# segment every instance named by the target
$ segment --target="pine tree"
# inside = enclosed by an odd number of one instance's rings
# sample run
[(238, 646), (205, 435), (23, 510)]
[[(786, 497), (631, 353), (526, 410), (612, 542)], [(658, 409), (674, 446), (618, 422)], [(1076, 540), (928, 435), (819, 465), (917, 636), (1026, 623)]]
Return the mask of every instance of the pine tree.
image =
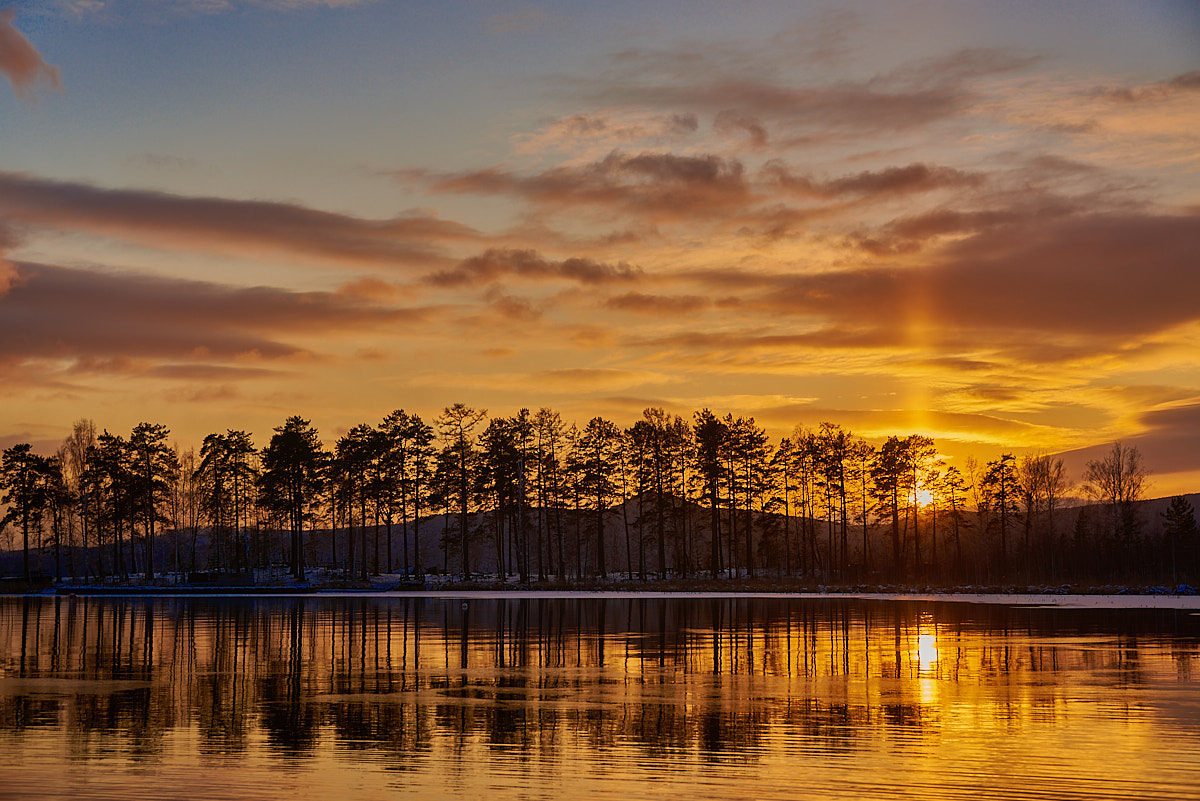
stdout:
[(1170, 544), (1172, 560), (1172, 581), (1177, 582), (1181, 563), (1184, 576), (1192, 576), (1196, 574), (1197, 537), (1198, 529), (1193, 507), (1183, 496), (1174, 496), (1166, 512), (1161, 513), (1164, 521), (1164, 534)]
[(261, 498), (266, 507), (284, 516), (290, 530), (290, 548), (293, 577), (300, 581), (304, 580), (303, 529), (307, 510), (320, 491), (323, 477), (324, 454), (316, 431), (308, 421), (298, 416), (291, 416), (281, 426), (274, 429), (274, 434), (262, 454), (262, 472), (258, 480)]
[(21, 443), (4, 450), (0, 466), (0, 490), (5, 491), (1, 499), (8, 507), (8, 511), (0, 523), (0, 527), (19, 522), (22, 535), (23, 571), (25, 580), (30, 582), (32, 575), (30, 560), (30, 532), (40, 530), (41, 518), (48, 502), (47, 480), (48, 467), (46, 458), (33, 453), (30, 443)]

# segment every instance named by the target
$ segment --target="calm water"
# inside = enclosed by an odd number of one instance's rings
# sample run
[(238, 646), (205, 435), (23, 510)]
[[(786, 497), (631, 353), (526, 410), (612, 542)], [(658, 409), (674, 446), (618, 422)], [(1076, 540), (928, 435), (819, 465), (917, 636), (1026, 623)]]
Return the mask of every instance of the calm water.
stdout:
[(1200, 615), (1186, 611), (1092, 611), (932, 603), (807, 599), (472, 599), (466, 610), (461, 599), (331, 597), (257, 599), (0, 599), (0, 794), (1, 798), (358, 799), (385, 798), (553, 799), (1042, 798), (1200, 799)]

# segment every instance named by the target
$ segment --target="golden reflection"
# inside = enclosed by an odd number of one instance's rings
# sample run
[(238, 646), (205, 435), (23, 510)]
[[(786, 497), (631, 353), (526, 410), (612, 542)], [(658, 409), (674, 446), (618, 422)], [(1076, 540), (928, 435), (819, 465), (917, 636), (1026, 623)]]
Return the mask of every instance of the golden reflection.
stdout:
[(932, 707), (938, 704), (940, 697), (937, 666), (939, 655), (937, 640), (937, 626), (931, 613), (923, 613), (918, 617), (915, 656), (918, 674), (918, 691), (921, 704), (925, 707)]
[[(1012, 750), (1046, 754), (1045, 739), (1094, 742), (1096, 749), (1124, 748), (1135, 764), (1169, 772), (1154, 744), (1158, 736), (1200, 731), (1184, 704), (1168, 717), (1132, 694), (1152, 686), (1191, 699), (1198, 685), (1186, 666), (1200, 660), (1200, 619), (1157, 612), (1120, 620), (1121, 638), (1095, 633), (1093, 618), (1072, 629), (1066, 613), (976, 605), (935, 605), (936, 612), (901, 603), (798, 599), (479, 599), (464, 609), (460, 600), (367, 597), (245, 600), (0, 599), (0, 745), (22, 745), (38, 735), (55, 754), (65, 747), (76, 767), (124, 753), (152, 765), (181, 753), (244, 759), (248, 771), (265, 756), (302, 762), (330, 777), (366, 765), (381, 766), (416, 791), (437, 795), (444, 777), (487, 788), (491, 771), (528, 771), (524, 797), (543, 797), (542, 776), (576, 797), (595, 797), (586, 777), (620, 770), (601, 760), (629, 757), (625, 770), (681, 770), (704, 785), (735, 765), (754, 780), (804, 755), (856, 754), (871, 776), (894, 775), (884, 763), (902, 753), (915, 776), (925, 751), (974, 766), (989, 759), (998, 740), (1024, 738)], [(1177, 758), (1177, 768), (1200, 767), (1200, 747)], [(1118, 707), (1123, 715), (1112, 727), (1095, 726)], [(645, 797), (644, 786), (630, 784), (622, 797)], [(796, 797), (785, 782), (770, 798)], [(1023, 788), (1018, 764), (1012, 788)], [(1087, 773), (1068, 764), (1063, 775)]]
[(919, 668), (922, 671), (927, 671), (931, 669), (938, 660), (938, 651), (936, 639), (936, 635), (932, 633), (920, 633), (917, 639), (917, 650), (916, 654)]
[(915, 659), (918, 665), (918, 670), (923, 672), (931, 670), (938, 660), (937, 633), (937, 624), (932, 613), (922, 612), (918, 617)]

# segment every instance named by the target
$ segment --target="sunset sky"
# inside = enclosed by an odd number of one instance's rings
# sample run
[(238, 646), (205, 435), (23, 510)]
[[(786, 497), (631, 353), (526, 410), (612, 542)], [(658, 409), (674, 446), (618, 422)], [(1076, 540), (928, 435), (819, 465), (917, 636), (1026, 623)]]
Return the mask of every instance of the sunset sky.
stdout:
[(1140, 447), (1153, 474), (1151, 495), (1200, 490), (1200, 3), (1180, 2), (500, 2), (347, 0), (0, 0), (0, 232), (0, 447), (27, 440), (48, 454), (81, 416), (124, 435), (139, 421), (164, 422), (184, 449), (225, 428), (249, 429), (260, 446), (288, 414), (308, 416), (327, 440), (400, 407), (431, 418), (455, 401), (503, 414), (548, 405), (581, 424), (598, 413), (627, 426), (648, 406), (752, 415), (775, 436), (829, 419), (869, 438), (918, 432), (934, 436), (944, 456), (1067, 451), (1072, 473), (1116, 438)]

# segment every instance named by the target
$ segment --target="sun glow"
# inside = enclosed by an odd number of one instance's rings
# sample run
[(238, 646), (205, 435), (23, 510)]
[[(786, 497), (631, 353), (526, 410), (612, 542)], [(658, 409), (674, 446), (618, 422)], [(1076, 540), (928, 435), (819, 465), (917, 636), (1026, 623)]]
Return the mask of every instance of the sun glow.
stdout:
[(927, 489), (918, 489), (916, 495), (917, 500), (920, 507), (926, 507), (932, 505), (934, 498), (933, 493)]
[(916, 653), (920, 669), (927, 669), (938, 660), (938, 650), (936, 642), (936, 636), (932, 633), (923, 633), (918, 635), (917, 649)]
[(915, 656), (919, 671), (927, 671), (933, 668), (938, 659), (938, 651), (936, 633), (936, 623), (931, 613), (922, 613), (918, 621)]

